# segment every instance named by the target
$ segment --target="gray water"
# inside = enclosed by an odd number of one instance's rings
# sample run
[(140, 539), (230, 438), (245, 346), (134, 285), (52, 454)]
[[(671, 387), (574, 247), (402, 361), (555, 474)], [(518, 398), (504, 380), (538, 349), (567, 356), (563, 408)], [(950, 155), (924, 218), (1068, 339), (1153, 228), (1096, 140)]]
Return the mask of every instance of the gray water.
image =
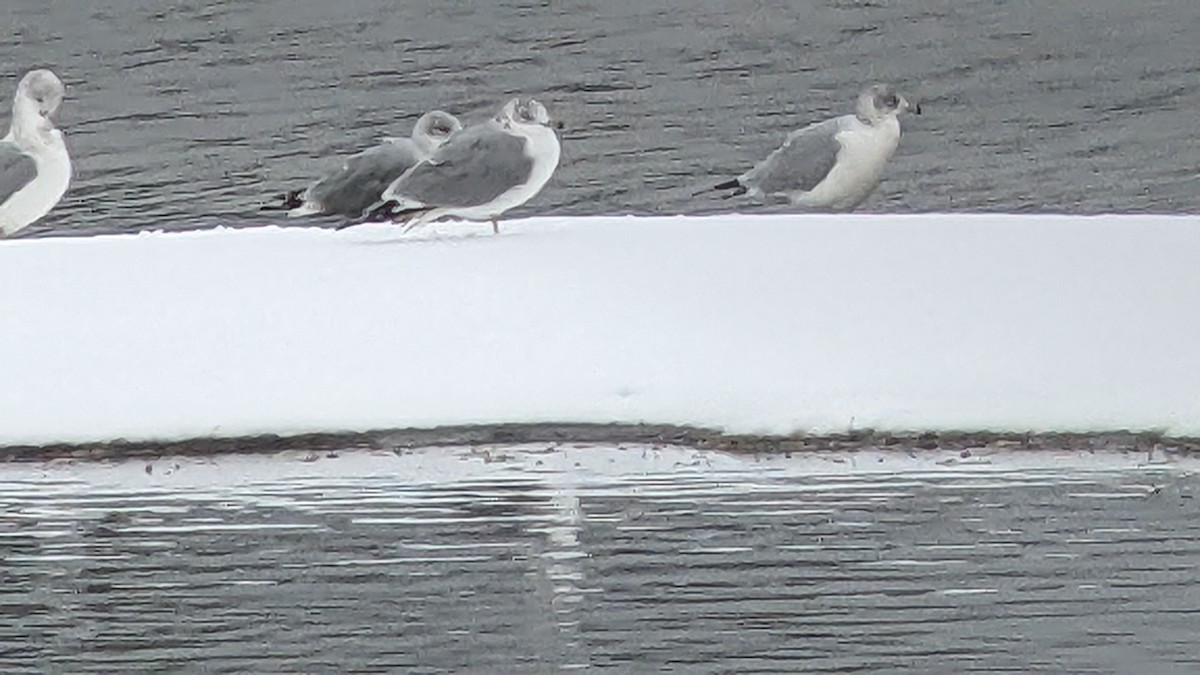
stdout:
[(1032, 0), (824, 1), (604, 0), (476, 3), (294, 0), (192, 2), (7, 0), (0, 24), (0, 60), (10, 87), (29, 66), (48, 65), (64, 76), (70, 91), (60, 119), (77, 162), (77, 181), (61, 206), (33, 230), (77, 233), (264, 223), (279, 217), (259, 210), (275, 196), (339, 165), (336, 157), (370, 145), (383, 135), (406, 135), (417, 115), (435, 106), (478, 120), (514, 93), (535, 95), (566, 123), (562, 166), (543, 194), (512, 215), (697, 212), (756, 209), (752, 202), (691, 194), (746, 169), (779, 144), (789, 130), (847, 110), (864, 81), (889, 80), (922, 103), (926, 114), (906, 119), (906, 138), (865, 211), (1046, 210), (1064, 212), (1200, 212), (1200, 144), (1194, 127), (1200, 100), (1200, 6), (1195, 0), (1099, 0), (1059, 4)]
[[(961, 672), (1182, 673), (1200, 670), (1200, 585), (1194, 580), (1200, 554), (1199, 477), (1165, 465), (1106, 469), (1089, 462), (1052, 466), (922, 465), (905, 457), (887, 460), (896, 471), (823, 474), (779, 456), (741, 459), (687, 450), (587, 448), (524, 451), (493, 446), (448, 457), (441, 449), (371, 458), (319, 455), (259, 460), (167, 460), (85, 468), (82, 476), (51, 465), (0, 478), (0, 547), (0, 659), (6, 672), (555, 672), (579, 668), (625, 672)], [(848, 455), (838, 462), (882, 462)], [(201, 473), (186, 486), (172, 480)]]

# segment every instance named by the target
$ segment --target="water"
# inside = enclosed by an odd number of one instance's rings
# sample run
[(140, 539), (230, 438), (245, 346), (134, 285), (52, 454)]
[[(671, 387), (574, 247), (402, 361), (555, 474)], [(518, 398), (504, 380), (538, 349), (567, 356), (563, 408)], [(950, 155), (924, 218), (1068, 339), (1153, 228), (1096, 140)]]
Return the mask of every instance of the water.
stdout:
[(1195, 672), (1200, 662), (1195, 636), (1200, 596), (1194, 577), (1200, 550), (1195, 465), (1147, 464), (1141, 458), (1023, 453), (959, 460), (953, 453), (741, 457), (669, 447), (487, 447), (390, 453), (286, 454), (258, 457), (11, 466), (0, 484), (0, 577), (0, 658), (7, 672), (126, 672), (150, 668), (189, 672), (553, 672), (585, 667), (616, 672), (896, 672)]
[(337, 165), (335, 157), (372, 144), (382, 135), (404, 135), (421, 112), (436, 106), (476, 120), (516, 93), (537, 95), (565, 122), (563, 165), (543, 194), (515, 214), (673, 213), (754, 208), (750, 202), (691, 196), (694, 191), (746, 169), (779, 144), (786, 132), (827, 115), (846, 111), (863, 81), (888, 79), (922, 102), (926, 115), (906, 119), (907, 135), (866, 211), (1041, 210), (1072, 212), (1200, 211), (1200, 142), (1194, 132), (1195, 111), (1200, 108), (1200, 4), (1193, 0), (1103, 1), (1049, 4), (1028, 0), (933, 0), (928, 2), (747, 0), (743, 2), (632, 0), (471, 3), (285, 0), (194, 2), (9, 0), (1, 24), (0, 58), (10, 87), (25, 68), (45, 64), (58, 70), (70, 87), (61, 122), (77, 160), (77, 179), (63, 204), (34, 231), (94, 232), (259, 223), (278, 217), (258, 210), (273, 196)]

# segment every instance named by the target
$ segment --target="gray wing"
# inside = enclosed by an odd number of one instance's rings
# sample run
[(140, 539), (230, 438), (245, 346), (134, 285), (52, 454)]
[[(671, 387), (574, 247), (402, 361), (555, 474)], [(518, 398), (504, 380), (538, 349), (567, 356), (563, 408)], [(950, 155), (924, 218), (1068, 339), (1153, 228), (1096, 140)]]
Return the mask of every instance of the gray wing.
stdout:
[(7, 202), (10, 197), (34, 180), (37, 175), (37, 167), (33, 158), (25, 154), (14, 144), (10, 142), (0, 142), (0, 204)]
[(811, 190), (827, 176), (836, 163), (838, 154), (842, 148), (835, 136), (841, 130), (840, 119), (835, 118), (800, 129), (789, 134), (784, 144), (751, 170), (739, 178), (743, 185), (756, 188), (766, 195), (788, 193)]
[(396, 139), (349, 157), (341, 170), (320, 180), (309, 189), (307, 197), (321, 205), (322, 212), (356, 217), (361, 215), (365, 209), (378, 202), (383, 191), (394, 181), (419, 162), (421, 158), (412, 142), (407, 139)]
[(510, 189), (527, 181), (534, 163), (525, 153), (525, 140), (489, 124), (484, 124), (466, 129), (455, 134), (427, 160), (417, 165), (389, 188), (389, 195), (400, 200), (426, 206), (455, 207), (466, 207), (486, 204)]

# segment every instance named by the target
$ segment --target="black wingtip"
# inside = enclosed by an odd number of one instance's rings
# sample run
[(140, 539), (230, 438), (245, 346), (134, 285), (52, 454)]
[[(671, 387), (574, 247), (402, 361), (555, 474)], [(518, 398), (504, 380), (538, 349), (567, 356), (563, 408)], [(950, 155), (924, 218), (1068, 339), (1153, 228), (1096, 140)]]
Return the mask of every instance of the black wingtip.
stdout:
[(362, 216), (339, 224), (335, 229), (339, 230), (365, 223), (371, 222), (375, 223), (382, 222), (405, 223), (432, 210), (432, 207), (402, 208), (396, 201), (386, 201), (374, 204), (363, 212)]
[(728, 199), (732, 197), (741, 195), (747, 193), (747, 188), (741, 184), (740, 180), (735, 178), (731, 180), (718, 184), (708, 189), (703, 190), (699, 192), (693, 193), (693, 196), (699, 196), (708, 192), (732, 190), (729, 194), (721, 195), (722, 199)]
[[(741, 184), (734, 181), (735, 185), (731, 186), (734, 190), (726, 194), (722, 195), (722, 199), (728, 199), (748, 193), (748, 188)], [(726, 190), (730, 188), (722, 188)]]
[(303, 205), (304, 201), (302, 197), (305, 189), (297, 189), (280, 196), (283, 198), (282, 208), (287, 209), (294, 209)]
[(389, 221), (394, 208), (394, 202), (382, 202), (369, 207), (360, 217), (349, 219), (335, 226), (335, 230), (341, 230), (368, 222), (378, 222)]
[(275, 195), (274, 199), (278, 202), (261, 206), (260, 211), (289, 211), (303, 205), (303, 200), (301, 196), (305, 190), (301, 189)]
[(364, 213), (359, 222), (379, 222), (390, 221), (394, 219), (397, 213), (397, 204), (393, 201), (385, 201), (368, 208)]

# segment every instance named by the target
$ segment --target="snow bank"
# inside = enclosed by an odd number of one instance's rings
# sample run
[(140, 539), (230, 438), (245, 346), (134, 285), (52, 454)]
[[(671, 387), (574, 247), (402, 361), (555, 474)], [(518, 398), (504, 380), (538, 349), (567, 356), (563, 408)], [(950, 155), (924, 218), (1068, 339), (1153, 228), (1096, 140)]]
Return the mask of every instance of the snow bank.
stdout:
[(1095, 431), (1125, 429), (1200, 436), (1200, 217), (932, 215), (784, 216), (549, 218), (504, 223), (499, 237), (483, 226), (448, 223), (410, 237), (382, 224), (342, 230), (268, 228), (0, 241), (0, 444), (170, 439), (511, 422), (650, 422), (714, 427), (737, 433), (833, 432), (868, 427), (885, 430)]

